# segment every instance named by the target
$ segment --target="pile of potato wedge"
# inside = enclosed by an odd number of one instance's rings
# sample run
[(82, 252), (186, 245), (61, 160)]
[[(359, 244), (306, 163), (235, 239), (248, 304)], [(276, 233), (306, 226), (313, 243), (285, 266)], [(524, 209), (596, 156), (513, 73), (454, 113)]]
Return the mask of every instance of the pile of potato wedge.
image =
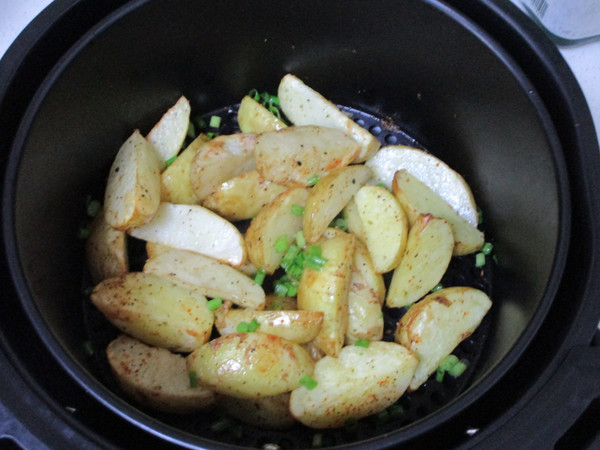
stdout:
[[(469, 287), (447, 287), (431, 292), (441, 280), (453, 256), (478, 252), (484, 243), (484, 235), (477, 227), (477, 210), (470, 188), (461, 176), (437, 158), (421, 150), (403, 146), (381, 146), (379, 141), (331, 102), (290, 73), (282, 78), (277, 92), (283, 119), (250, 97), (242, 99), (238, 113), (239, 133), (208, 138), (201, 134), (181, 151), (190, 120), (190, 103), (182, 96), (145, 137), (137, 129), (121, 146), (110, 169), (101, 213), (96, 217), (85, 249), (94, 286), (90, 301), (122, 333), (105, 351), (121, 388), (138, 403), (166, 412), (189, 413), (218, 405), (240, 420), (265, 428), (286, 428), (298, 422), (314, 428), (335, 428), (390, 407), (408, 390), (418, 389), (462, 340), (474, 331), (492, 304), (486, 293)], [(287, 276), (287, 292), (273, 293), (262, 280), (283, 276), (282, 262), (291, 248), (306, 258), (312, 251), (321, 263), (301, 265), (294, 276)], [(146, 241), (147, 260), (141, 272), (129, 271), (127, 237)], [(383, 341), (384, 308), (409, 307), (395, 329), (395, 342)], [(243, 233), (236, 224), (251, 221)], [(383, 283), (385, 273), (390, 273), (391, 283)]]

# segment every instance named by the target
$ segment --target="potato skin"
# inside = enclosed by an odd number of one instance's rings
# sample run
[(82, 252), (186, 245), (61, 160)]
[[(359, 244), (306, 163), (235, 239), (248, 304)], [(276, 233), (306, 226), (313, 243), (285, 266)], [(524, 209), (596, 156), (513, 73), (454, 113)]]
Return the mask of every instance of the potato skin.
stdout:
[(188, 289), (155, 275), (135, 272), (131, 272), (122, 276), (105, 280), (95, 287), (91, 295), (91, 301), (109, 321), (123, 332), (132, 336), (147, 344), (180, 352), (189, 352), (205, 343), (209, 338), (214, 320), (213, 313), (206, 307), (206, 298), (192, 289)]
[(402, 346), (391, 342), (372, 342), (368, 348), (349, 346), (344, 347), (337, 358), (326, 356), (316, 363), (313, 378), (318, 384), (312, 391), (302, 386), (292, 392), (290, 400), (290, 411), (301, 423), (314, 428), (335, 428), (343, 426), (348, 419), (358, 419), (380, 412), (395, 403), (405, 391), (414, 373), (418, 360), (414, 354)]
[(301, 346), (274, 335), (259, 333), (237, 333), (220, 337), (209, 342), (192, 352), (187, 358), (188, 370), (196, 372), (199, 381), (215, 390), (217, 393), (240, 398), (254, 398), (281, 394), (292, 390), (300, 386), (300, 378), (313, 372), (314, 364), (307, 352)]
[(322, 177), (336, 169), (346, 166), (352, 162), (360, 150), (359, 145), (349, 136), (341, 131), (330, 128), (314, 126), (293, 126), (281, 130), (262, 133), (257, 139), (255, 148), (256, 168), (265, 179), (290, 187), (309, 186), (311, 177), (315, 176)]
[(248, 399), (225, 396), (218, 396), (217, 403), (222, 407), (233, 417), (241, 421), (256, 427), (265, 429), (280, 430), (288, 429), (297, 422), (290, 412), (289, 407), (290, 393), (286, 392), (278, 395)]
[(215, 396), (211, 390), (203, 386), (191, 387), (189, 375), (184, 357), (162, 348), (149, 346), (137, 340), (126, 335), (121, 335), (109, 344), (106, 351), (107, 357), (113, 373), (124, 392), (139, 403), (159, 411), (170, 413), (190, 413), (209, 408), (214, 404)]
[(91, 231), (85, 246), (87, 263), (91, 278), (94, 285), (108, 278), (119, 276), (127, 272), (129, 265), (126, 241), (126, 233), (112, 227), (106, 222), (103, 209), (101, 210), (92, 222)]
[(314, 311), (322, 311), (324, 315), (323, 323), (320, 331), (314, 342), (324, 353), (330, 356), (337, 356), (343, 346), (348, 325), (348, 296), (351, 278), (351, 269), (355, 245), (355, 236), (337, 229), (329, 228), (317, 243), (322, 249), (322, 255), (327, 261), (320, 270), (305, 268), (298, 286), (297, 300), (299, 309)]
[(491, 306), (491, 301), (485, 293), (477, 289), (469, 287), (451, 287), (442, 289), (430, 294), (410, 308), (400, 320), (395, 333), (395, 341), (412, 351), (419, 357), (419, 364), (408, 389), (416, 390), (439, 365), (442, 360), (453, 351), (455, 347), (476, 329)]
[(124, 230), (140, 225), (149, 220), (159, 207), (160, 201), (160, 167), (158, 158), (154, 150), (136, 129), (134, 132), (120, 148), (110, 169), (104, 199), (105, 218), (108, 224), (117, 229)]

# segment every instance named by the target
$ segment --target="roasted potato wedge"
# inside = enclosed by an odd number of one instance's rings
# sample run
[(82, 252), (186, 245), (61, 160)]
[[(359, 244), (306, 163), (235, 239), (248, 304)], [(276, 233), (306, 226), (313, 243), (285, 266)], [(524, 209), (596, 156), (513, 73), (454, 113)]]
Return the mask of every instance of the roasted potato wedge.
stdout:
[(201, 134), (190, 143), (177, 158), (174, 162), (169, 165), (161, 174), (161, 201), (179, 204), (195, 204), (199, 203), (198, 199), (192, 187), (190, 175), (192, 161), (196, 153), (201, 146), (208, 141), (207, 135)]
[(166, 349), (147, 345), (138, 340), (125, 335), (121, 335), (108, 344), (106, 352), (109, 363), (117, 381), (125, 393), (140, 404), (162, 412), (183, 414), (207, 409), (213, 406), (215, 402), (215, 396), (212, 390), (200, 385), (191, 387), (185, 358)]
[(256, 267), (264, 269), (267, 273), (272, 274), (279, 266), (283, 253), (276, 250), (276, 242), (279, 237), (286, 236), (288, 243), (294, 242), (296, 233), (302, 229), (302, 217), (295, 214), (292, 210), (293, 205), (304, 207), (309, 193), (308, 188), (295, 188), (282, 193), (264, 207), (251, 222), (245, 236), (249, 259)]
[(179, 153), (187, 134), (191, 109), (189, 102), (183, 95), (162, 117), (156, 125), (152, 129), (146, 137), (147, 141), (151, 143), (152, 147), (156, 151), (161, 171), (166, 166), (165, 162)]
[(290, 392), (284, 393), (272, 396), (251, 398), (250, 399), (225, 396), (218, 396), (218, 404), (231, 416), (243, 422), (256, 427), (264, 429), (277, 430), (284, 430), (293, 426), (296, 422), (289, 409)]
[(311, 185), (313, 177), (322, 177), (336, 169), (346, 166), (354, 160), (360, 149), (358, 144), (350, 137), (341, 131), (329, 128), (315, 126), (287, 127), (277, 131), (265, 132), (258, 136), (255, 149), (256, 168), (265, 179), (280, 184), (292, 187), (305, 186)]
[(299, 309), (310, 311), (322, 311), (324, 315), (322, 327), (314, 342), (326, 354), (330, 356), (337, 356), (343, 346), (348, 325), (348, 295), (350, 287), (352, 263), (355, 245), (355, 237), (351, 234), (335, 229), (330, 228), (316, 244), (321, 247), (322, 255), (327, 261), (320, 270), (305, 268), (298, 286), (297, 302)]
[(303, 386), (296, 389), (292, 392), (290, 400), (290, 410), (294, 417), (304, 424), (314, 428), (335, 428), (343, 426), (348, 419), (359, 419), (382, 411), (396, 402), (403, 394), (412, 378), (418, 363), (417, 357), (403, 346), (390, 342), (372, 342), (369, 347), (347, 346), (342, 349), (337, 358), (326, 356), (317, 362), (312, 377), (319, 384), (311, 390)]
[(447, 269), (453, 254), (454, 239), (451, 227), (445, 219), (437, 218), (429, 214), (420, 216), (409, 231), (405, 253), (400, 264), (394, 271), (387, 295), (386, 303), (388, 307), (401, 307), (409, 305), (420, 299), (439, 283)]
[(183, 282), (190, 287), (197, 290), (206, 296), (214, 298), (219, 297), (246, 308), (260, 309), (264, 308), (265, 298), (264, 290), (249, 277), (230, 266), (217, 260), (198, 253), (175, 249), (170, 249), (148, 259), (143, 269), (144, 273), (151, 273), (165, 278), (169, 278), (176, 282)]
[(257, 136), (253, 134), (238, 133), (238, 134), (219, 136), (201, 145), (192, 160), (190, 168), (190, 182), (198, 200), (202, 202), (224, 182), (243, 173), (254, 169), (255, 165), (254, 155)]
[(259, 134), (266, 131), (278, 130), (287, 127), (283, 120), (282, 120), (277, 117), (262, 105), (249, 96), (245, 96), (242, 100), (238, 112), (238, 124), (242, 133), (254, 133)]
[(282, 296), (272, 293), (266, 295), (265, 306), (265, 310), (272, 311), (293, 310), (297, 310), (297, 302), (296, 297)]
[(188, 370), (196, 373), (199, 381), (213, 389), (217, 393), (240, 398), (253, 398), (271, 396), (288, 392), (298, 387), (302, 376), (313, 374), (314, 363), (308, 354), (299, 344), (293, 343), (277, 336), (261, 333), (239, 333), (223, 336), (213, 340), (194, 351), (187, 358)]
[(345, 340), (346, 344), (352, 344), (361, 339), (367, 339), (371, 341), (381, 340), (383, 336), (384, 324), (382, 306), (385, 296), (385, 285), (382, 275), (376, 271), (367, 248), (361, 241), (357, 239), (352, 263), (351, 278), (348, 300), (348, 327)]
[(127, 272), (129, 268), (126, 240), (126, 234), (124, 231), (115, 229), (106, 222), (103, 210), (101, 210), (92, 222), (90, 233), (85, 245), (87, 264), (93, 284), (97, 284), (105, 279), (121, 275)]
[(199, 205), (180, 205), (163, 202), (150, 222), (143, 225), (129, 230), (129, 234), (139, 239), (169, 246), (175, 248), (203, 254), (234, 266), (242, 265), (246, 260), (246, 249), (243, 237), (236, 227), (210, 210)]
[(203, 205), (228, 220), (235, 221), (250, 219), (256, 216), (262, 207), (273, 200), (280, 194), (289, 188), (263, 179), (256, 169), (245, 173), (224, 182), (211, 194), (204, 200)]
[(447, 220), (453, 231), (455, 244), (453, 251), (453, 255), (465, 255), (479, 250), (484, 242), (484, 234), (462, 217), (444, 200), (416, 177), (406, 170), (401, 170), (395, 173), (393, 184), (393, 191), (405, 210), (411, 227), (421, 214), (429, 214)]
[(411, 173), (446, 201), (462, 217), (473, 226), (478, 226), (478, 211), (470, 188), (461, 175), (456, 172), (438, 158), (424, 151), (406, 146), (397, 145), (382, 147), (366, 164), (373, 170), (376, 183), (384, 183), (388, 189), (392, 190), (392, 183), (396, 171), (404, 169)]
[(213, 314), (206, 305), (206, 298), (198, 292), (152, 274), (131, 272), (122, 276), (108, 279), (95, 286), (91, 295), (91, 301), (109, 321), (123, 332), (149, 345), (165, 348), (177, 352), (189, 352), (205, 343), (209, 338), (214, 322)]
[(250, 323), (253, 319), (259, 323), (259, 328), (255, 331), (275, 335), (281, 337), (289, 341), (301, 344), (308, 342), (314, 339), (320, 331), (323, 320), (323, 313), (319, 311), (287, 310), (273, 311), (258, 311), (246, 309), (231, 309), (225, 314), (219, 316), (215, 322), (217, 329), (221, 335), (225, 335), (237, 333), (237, 327), (241, 322)]
[(282, 111), (294, 125), (316, 125), (338, 129), (350, 135), (360, 146), (360, 151), (357, 156), (355, 162), (364, 162), (373, 156), (380, 147), (380, 143), (373, 135), (353, 121), (334, 104), (292, 74), (287, 74), (282, 79), (278, 88), (278, 94)]
[(417, 355), (419, 359), (419, 363), (409, 387), (411, 391), (417, 389), (435, 371), (442, 360), (453, 351), (456, 346), (476, 329), (491, 306), (492, 302), (484, 292), (470, 287), (452, 287), (442, 289), (430, 294), (410, 308), (399, 322), (395, 334), (395, 341), (406, 347)]
[(105, 220), (112, 227), (121, 230), (126, 230), (132, 227), (140, 225), (148, 221), (158, 209), (160, 202), (160, 173), (159, 162), (154, 151), (137, 129), (120, 148), (110, 169), (104, 199)]
[(311, 190), (307, 199), (303, 217), (303, 233), (307, 242), (312, 243), (316, 242), (327, 228), (335, 217), (339, 214), (354, 195), (372, 176), (370, 169), (364, 165), (355, 165), (339, 169), (321, 178)]
[(354, 221), (348, 221), (349, 230), (366, 244), (376, 269), (380, 273), (385, 273), (395, 268), (399, 265), (405, 249), (408, 231), (408, 221), (405, 213), (400, 204), (393, 194), (383, 187), (375, 186), (363, 186), (356, 194), (353, 199), (361, 224), (358, 230), (354, 230)]

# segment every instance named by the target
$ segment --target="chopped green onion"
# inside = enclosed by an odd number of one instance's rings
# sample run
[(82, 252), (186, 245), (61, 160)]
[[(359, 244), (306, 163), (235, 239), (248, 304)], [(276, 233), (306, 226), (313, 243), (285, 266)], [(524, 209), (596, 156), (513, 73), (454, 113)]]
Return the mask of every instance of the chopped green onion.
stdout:
[(304, 213), (304, 207), (300, 205), (294, 204), (291, 207), (291, 211), (295, 216), (302, 217)]
[(196, 132), (195, 127), (193, 121), (189, 121), (187, 133), (187, 137), (191, 139), (194, 139), (196, 136)]
[(223, 302), (221, 298), (219, 296), (208, 301), (207, 302), (207, 306), (210, 311), (213, 311), (217, 309), (222, 306)]
[(278, 296), (283, 297), (287, 296), (288, 292), (288, 289), (285, 284), (281, 283), (280, 283), (276, 281), (274, 287), (274, 293)]
[(192, 388), (196, 388), (198, 385), (198, 380), (197, 373), (194, 371), (190, 371), (189, 373), (189, 377), (190, 387)]
[(377, 183), (376, 186), (381, 187), (387, 189), (387, 187), (385, 183), (381, 182), (379, 183)]
[(276, 239), (275, 246), (276, 251), (280, 253), (285, 251), (289, 249), (288, 248), (287, 235), (281, 235)]
[(83, 349), (85, 353), (87, 356), (91, 356), (95, 353), (93, 344), (92, 343), (90, 340), (87, 340), (83, 342)]
[(310, 245), (307, 250), (307, 255), (310, 257), (321, 257), (322, 255), (322, 250), (320, 246), (316, 245)]
[(257, 318), (253, 318), (251, 322), (248, 325), (248, 332), (254, 332), (258, 330), (260, 326), (260, 323), (255, 319)]
[(439, 289), (443, 289), (443, 287), (442, 283), (438, 283), (437, 285), (432, 288), (430, 292), (432, 293), (441, 290)]
[(314, 448), (318, 448), (322, 447), (323, 443), (323, 434), (321, 433), (316, 433), (313, 435), (312, 442), (312, 447)]
[(307, 389), (310, 390), (314, 389), (318, 384), (319, 383), (315, 380), (309, 375), (304, 375), (306, 376), (301, 377), (299, 381), (299, 383)]
[[(453, 355), (448, 355), (442, 360), (437, 369), (436, 374), (436, 380), (441, 383), (443, 380), (445, 373), (450, 371), (454, 366), (460, 362), (457, 356)], [(465, 363), (460, 363), (463, 364)]]
[(480, 252), (475, 255), (475, 267), (480, 267), (484, 266), (486, 261), (485, 254), (481, 252)]
[(253, 99), (258, 102), (260, 101), (260, 94), (257, 89), (251, 89), (251, 90), (248, 95)]
[(404, 408), (402, 406), (397, 404), (393, 404), (388, 408), (389, 414), (391, 419), (397, 419), (403, 416), (404, 412)]
[(217, 433), (222, 432), (228, 429), (231, 425), (231, 420), (227, 417), (224, 416), (219, 419), (211, 424), (210, 428), (212, 431)]
[(218, 133), (213, 132), (210, 132), (206, 133), (206, 136), (208, 140), (210, 140), (216, 137), (217, 135), (218, 137)]
[(327, 260), (325, 258), (317, 256), (308, 256), (310, 257), (304, 259), (303, 264), (304, 267), (307, 267), (314, 270), (319, 270), (326, 264)]
[(364, 348), (368, 348), (370, 344), (370, 341), (367, 339), (359, 339), (353, 344), (356, 346), (362, 347)]
[(482, 246), (481, 251), (481, 253), (485, 254), (483, 255), (488, 255), (492, 252), (493, 248), (493, 244), (487, 242)]
[(87, 223), (84, 223), (78, 228), (77, 233), (77, 237), (80, 239), (84, 240), (86, 239), (90, 236), (91, 232), (90, 224), (86, 222)]
[(347, 222), (345, 219), (341, 218), (336, 218), (332, 223), (331, 225), (334, 227), (339, 229), (343, 231), (347, 231), (348, 229)]
[(303, 235), (303, 234), (302, 230), (299, 230), (296, 234), (296, 243), (298, 246), (298, 247), (302, 248), (306, 245), (306, 241)]
[(313, 186), (318, 182), (320, 178), (319, 176), (315, 174), (310, 177), (309, 178), (307, 181), (307, 185), (312, 186)]
[(249, 325), (247, 322), (243, 321), (242, 321), (238, 323), (236, 330), (239, 333), (245, 333), (249, 332)]
[(209, 122), (209, 127), (214, 128), (219, 128), (221, 124), (221, 120), (222, 120), (220, 116), (212, 115)]
[(454, 377), (457, 377), (463, 374), (466, 369), (467, 365), (463, 362), (459, 361), (448, 370), (447, 371), (448, 374)]
[(254, 279), (254, 283), (257, 285), (262, 286), (262, 285), (264, 282), (266, 276), (266, 272), (265, 269), (261, 268), (259, 268), (256, 273)]
[(174, 156), (170, 158), (165, 161), (165, 166), (168, 167), (177, 159), (177, 155)]
[(102, 204), (97, 200), (93, 200), (90, 195), (86, 199), (86, 212), (89, 217), (94, 218), (97, 216), (100, 211), (102, 207)]

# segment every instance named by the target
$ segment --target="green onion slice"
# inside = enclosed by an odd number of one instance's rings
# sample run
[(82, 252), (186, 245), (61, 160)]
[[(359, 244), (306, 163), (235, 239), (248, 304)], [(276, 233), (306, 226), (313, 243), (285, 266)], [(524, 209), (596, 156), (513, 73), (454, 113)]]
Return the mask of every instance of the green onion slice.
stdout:
[(317, 174), (313, 175), (307, 180), (307, 184), (310, 186), (314, 186), (319, 180), (320, 178)]
[(475, 267), (480, 267), (484, 266), (486, 261), (485, 254), (481, 252), (480, 252), (475, 255)]
[(198, 385), (198, 380), (197, 373), (194, 371), (190, 371), (188, 375), (189, 375), (189, 380), (191, 389), (192, 388), (196, 388)]
[(368, 348), (370, 344), (370, 341), (367, 339), (358, 339), (354, 344), (354, 345), (359, 347)]
[(288, 250), (288, 246), (287, 237), (286, 235), (281, 235), (276, 239), (275, 246), (276, 251), (280, 253), (285, 251)]
[(304, 375), (304, 376), (300, 378), (299, 383), (303, 386), (310, 390), (314, 389), (318, 384), (319, 383), (315, 380), (309, 375)]
[(218, 297), (212, 299), (207, 301), (207, 306), (210, 311), (213, 311), (217, 309), (222, 306), (223, 302), (222, 298)]
[(291, 211), (295, 216), (302, 217), (304, 213), (304, 207), (300, 205), (294, 204), (291, 207)]
[(212, 115), (209, 122), (209, 127), (214, 128), (219, 128), (221, 124), (221, 120), (222, 120), (220, 116)]
[(257, 285), (262, 286), (262, 285), (264, 282), (266, 275), (266, 273), (265, 269), (261, 268), (259, 268), (256, 273), (254, 277), (254, 283)]
[(165, 166), (168, 167), (177, 159), (177, 155), (174, 156), (170, 158), (165, 161)]

